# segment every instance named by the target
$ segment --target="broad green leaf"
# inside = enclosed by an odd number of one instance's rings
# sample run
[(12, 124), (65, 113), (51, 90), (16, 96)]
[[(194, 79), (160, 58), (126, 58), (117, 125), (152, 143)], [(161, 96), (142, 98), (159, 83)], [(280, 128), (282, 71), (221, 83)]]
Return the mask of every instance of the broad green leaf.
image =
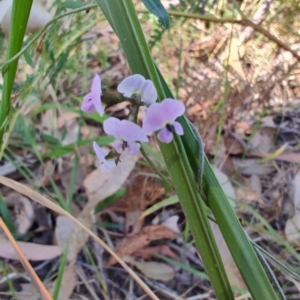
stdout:
[(165, 29), (169, 29), (170, 23), (170, 19), (167, 11), (162, 4), (160, 0), (142, 0), (143, 3), (150, 12), (158, 18), (159, 22), (164, 28)]

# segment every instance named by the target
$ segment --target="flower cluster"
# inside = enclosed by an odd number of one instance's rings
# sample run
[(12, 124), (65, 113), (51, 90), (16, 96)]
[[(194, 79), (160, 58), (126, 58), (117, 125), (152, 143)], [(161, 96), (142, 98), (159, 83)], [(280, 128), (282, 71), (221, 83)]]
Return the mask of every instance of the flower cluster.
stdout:
[[(113, 136), (115, 140), (113, 144), (114, 151), (108, 152), (104, 150), (94, 141), (93, 146), (94, 150), (100, 162), (100, 170), (105, 171), (114, 168), (119, 160), (120, 155), (125, 151), (132, 155), (137, 154), (140, 148), (142, 142), (148, 142), (148, 136), (152, 135), (154, 132), (158, 132), (157, 137), (162, 143), (170, 143), (173, 138), (173, 134), (184, 135), (183, 129), (180, 123), (175, 120), (185, 113), (185, 108), (182, 102), (168, 98), (159, 103), (156, 103), (157, 97), (157, 92), (153, 83), (151, 80), (146, 80), (142, 75), (136, 74), (126, 78), (119, 84), (117, 89), (124, 97), (131, 98), (138, 105), (142, 105), (146, 107), (146, 112), (142, 127), (131, 121), (127, 120), (120, 120), (114, 117), (110, 117), (103, 122), (103, 128), (106, 134)], [(101, 84), (101, 78), (96, 74), (92, 83), (90, 92), (84, 96), (83, 102), (81, 106), (81, 110), (87, 113), (98, 112), (101, 117), (104, 113), (105, 106), (101, 100), (102, 93)]]

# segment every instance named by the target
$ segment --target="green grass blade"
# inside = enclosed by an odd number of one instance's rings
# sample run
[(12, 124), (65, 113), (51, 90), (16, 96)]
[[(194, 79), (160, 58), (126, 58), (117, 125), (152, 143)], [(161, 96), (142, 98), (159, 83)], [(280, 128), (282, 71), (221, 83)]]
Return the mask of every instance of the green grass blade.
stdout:
[(157, 17), (159, 22), (163, 27), (165, 29), (169, 29), (170, 25), (170, 21), (169, 16), (167, 11), (162, 4), (160, 0), (142, 0), (143, 3), (150, 12)]
[[(193, 173), (188, 160), (180, 138), (174, 136), (174, 141), (169, 144), (159, 144), (161, 150), (174, 185), (194, 237), (208, 274), (216, 294), (219, 299), (234, 299), (233, 294), (211, 229), (206, 214), (206, 208), (200, 197)], [(146, 41), (134, 8), (132, 1), (128, 0), (121, 1), (113, 0), (97, 0), (97, 2), (119, 38), (132, 72), (141, 74), (147, 78), (151, 78), (157, 89), (160, 100), (164, 99), (166, 95), (152, 60)]]
[[(8, 60), (20, 51), (22, 46), (24, 36), (33, 0), (14, 0), (13, 3), (11, 17), (9, 37), (8, 44), (7, 56), (7, 60)], [(18, 64), (18, 60), (15, 60), (3, 70), (3, 84), (2, 97), (0, 105), (0, 143), (2, 143), (2, 139), (8, 119), (10, 111), (11, 103), (10, 99), (13, 87), (14, 80)]]

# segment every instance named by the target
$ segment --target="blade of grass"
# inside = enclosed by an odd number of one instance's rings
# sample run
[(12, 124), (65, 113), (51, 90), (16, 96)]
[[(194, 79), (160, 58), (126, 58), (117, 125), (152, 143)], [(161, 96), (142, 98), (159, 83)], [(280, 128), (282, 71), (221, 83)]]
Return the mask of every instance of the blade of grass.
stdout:
[(65, 268), (67, 263), (67, 260), (68, 248), (67, 246), (63, 253), (62, 257), (60, 259), (59, 267), (58, 271), (58, 275), (56, 279), (54, 288), (53, 293), (53, 300), (57, 300), (58, 298), (61, 285)]
[[(26, 28), (33, 0), (24, 0), (22, 1), (16, 0), (13, 1), (11, 16), (9, 36), (8, 42), (7, 59), (8, 60), (18, 53), (21, 49)], [(10, 99), (13, 88), (13, 85), (18, 63), (18, 60), (15, 60), (3, 70), (3, 82), (2, 99), (0, 105), (0, 142), (2, 146), (3, 135), (5, 131), (10, 112), (11, 104), (11, 99)]]
[(20, 259), (20, 261), (28, 273), (36, 287), (37, 287), (42, 297), (47, 300), (52, 300), (52, 298), (39, 278), (33, 269), (15, 240), (11, 234), (3, 221), (1, 217), (0, 218), (0, 226), (11, 243), (14, 248)]
[(44, 206), (57, 213), (70, 218), (75, 224), (81, 228), (93, 238), (98, 243), (111, 255), (117, 260), (117, 261), (129, 274), (140, 286), (147, 294), (150, 298), (156, 300), (160, 300), (136, 274), (108, 245), (96, 235), (88, 228), (80, 222), (74, 217), (59, 206), (49, 199), (28, 187), (18, 182), (8, 178), (0, 176), (0, 183), (28, 197), (34, 201)]

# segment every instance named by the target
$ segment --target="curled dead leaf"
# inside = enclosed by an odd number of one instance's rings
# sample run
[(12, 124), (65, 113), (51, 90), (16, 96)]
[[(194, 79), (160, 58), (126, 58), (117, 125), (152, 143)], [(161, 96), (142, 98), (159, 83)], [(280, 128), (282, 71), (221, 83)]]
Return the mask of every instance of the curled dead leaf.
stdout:
[[(175, 238), (177, 234), (173, 231), (166, 227), (161, 225), (154, 225), (145, 227), (138, 233), (130, 237), (126, 238), (116, 247), (115, 251), (118, 256), (122, 257), (129, 256), (136, 251), (149, 245), (153, 241), (165, 239), (171, 239)], [(115, 258), (111, 257), (108, 262), (108, 265), (114, 265), (116, 262)]]

